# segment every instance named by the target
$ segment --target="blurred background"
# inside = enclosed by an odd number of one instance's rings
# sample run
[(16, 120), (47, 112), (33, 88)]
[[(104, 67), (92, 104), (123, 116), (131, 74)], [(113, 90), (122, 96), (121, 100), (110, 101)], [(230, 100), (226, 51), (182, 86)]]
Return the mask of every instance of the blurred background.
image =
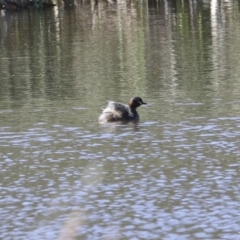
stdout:
[[(0, 239), (187, 239), (239, 239), (240, 210), (239, 184), (240, 128), (239, 106), (240, 100), (240, 4), (239, 0), (219, 1), (192, 1), (150, 0), (146, 1), (80, 1), (68, 8), (58, 1), (53, 8), (24, 9), (17, 11), (0, 10), (0, 181), (1, 198), (0, 212)], [(98, 124), (98, 117), (109, 99), (126, 103), (134, 96), (141, 96), (149, 105), (139, 108), (141, 121), (138, 125)]]

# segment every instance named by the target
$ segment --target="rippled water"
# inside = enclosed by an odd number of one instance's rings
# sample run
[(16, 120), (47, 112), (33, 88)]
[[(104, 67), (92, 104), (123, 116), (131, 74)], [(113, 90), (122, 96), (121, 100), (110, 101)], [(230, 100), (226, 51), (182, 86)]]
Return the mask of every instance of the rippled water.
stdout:
[(0, 137), (1, 141), (1, 187), (2, 191), (1, 206), (2, 225), (1, 236), (4, 239), (14, 238), (19, 239), (49, 239), (53, 238), (64, 239), (71, 239), (63, 234), (65, 230), (76, 233), (82, 238), (124, 239), (193, 238), (222, 238), (233, 239), (238, 237), (239, 227), (239, 214), (237, 210), (239, 206), (239, 131), (240, 117), (212, 119), (201, 118), (193, 118), (175, 123), (159, 122), (145, 122), (135, 126), (127, 125), (113, 126), (100, 126), (96, 123), (91, 123), (86, 127), (54, 124), (50, 127), (47, 123), (37, 123), (23, 131), (18, 131), (12, 127), (2, 127)]
[[(240, 39), (238, 2), (225, 2), (219, 7), (214, 6), (215, 0), (205, 4), (181, 5), (170, 3), (125, 5), (124, 3), (112, 4), (101, 4), (94, 11), (89, 5), (78, 7), (74, 10), (60, 9), (52, 11), (21, 13), (1, 13), (0, 32), (3, 36), (0, 41), (0, 65), (1, 69), (0, 90), (0, 174), (1, 203), (0, 210), (0, 239), (183, 239), (239, 239), (240, 212), (239, 181), (240, 130), (239, 37)], [(140, 95), (149, 105), (139, 108), (141, 121), (138, 125), (99, 124), (97, 118), (109, 99), (126, 102), (134, 95)], [(29, 25), (28, 18), (34, 20), (34, 27)]]

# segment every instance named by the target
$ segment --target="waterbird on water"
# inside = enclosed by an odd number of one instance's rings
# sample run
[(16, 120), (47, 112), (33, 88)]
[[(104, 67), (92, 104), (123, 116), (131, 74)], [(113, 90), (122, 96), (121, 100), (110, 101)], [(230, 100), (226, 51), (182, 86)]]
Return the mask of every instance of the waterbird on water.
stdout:
[(135, 97), (130, 100), (130, 101), (128, 105), (122, 103), (111, 101), (109, 101), (108, 105), (103, 111), (99, 118), (99, 122), (101, 123), (114, 122), (132, 122), (136, 123), (139, 122), (140, 118), (138, 113), (136, 110), (136, 108), (144, 104), (147, 104), (139, 97)]

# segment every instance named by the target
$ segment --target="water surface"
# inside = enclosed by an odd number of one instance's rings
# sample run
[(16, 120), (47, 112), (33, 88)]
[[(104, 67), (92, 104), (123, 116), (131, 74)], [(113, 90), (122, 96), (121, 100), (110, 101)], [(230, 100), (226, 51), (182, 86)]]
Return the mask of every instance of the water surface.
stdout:
[[(0, 152), (1, 226), (0, 239), (234, 239), (239, 239), (240, 211), (239, 183), (240, 129), (240, 102), (239, 1), (223, 1), (220, 6), (215, 1), (200, 3), (147, 2), (147, 3), (101, 3), (95, 9), (89, 4), (77, 5), (75, 9), (57, 8), (40, 12), (35, 11), (11, 13), (0, 12), (0, 71)], [(141, 96), (149, 105), (139, 108), (140, 124), (116, 124), (100, 125), (97, 119), (108, 100), (127, 102), (134, 96)]]

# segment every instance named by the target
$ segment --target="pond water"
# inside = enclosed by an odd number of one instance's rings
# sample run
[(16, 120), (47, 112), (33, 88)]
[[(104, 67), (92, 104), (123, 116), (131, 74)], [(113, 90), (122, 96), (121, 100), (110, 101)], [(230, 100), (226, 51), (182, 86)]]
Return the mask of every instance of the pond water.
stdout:
[[(166, 1), (100, 3), (95, 8), (89, 4), (77, 4), (74, 10), (57, 7), (45, 11), (0, 12), (0, 179), (1, 201), (0, 210), (0, 239), (133, 239), (240, 239), (240, 80), (240, 24), (239, 1), (213, 1), (198, 2)], [(98, 117), (109, 99), (127, 103), (134, 96), (140, 96), (149, 104), (139, 108), (140, 124), (98, 124)]]

